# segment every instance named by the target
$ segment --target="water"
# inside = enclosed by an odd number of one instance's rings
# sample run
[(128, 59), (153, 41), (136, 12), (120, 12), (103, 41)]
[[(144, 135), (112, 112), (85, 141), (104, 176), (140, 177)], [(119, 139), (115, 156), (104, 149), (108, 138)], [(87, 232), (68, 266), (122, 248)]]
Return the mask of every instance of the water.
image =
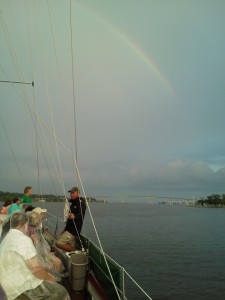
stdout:
[[(102, 244), (106, 252), (129, 272), (154, 300), (207, 300), (212, 299), (225, 300), (225, 254), (224, 250), (225, 240), (225, 209), (212, 209), (178, 206), (135, 204), (115, 204), (111, 203), (103, 204), (94, 203), (90, 205)], [(83, 233), (95, 240), (94, 233), (89, 214), (87, 212)], [(128, 281), (127, 295), (129, 299), (147, 299), (131, 286)], [(45, 203), (51, 211), (59, 215), (62, 211), (62, 204)]]

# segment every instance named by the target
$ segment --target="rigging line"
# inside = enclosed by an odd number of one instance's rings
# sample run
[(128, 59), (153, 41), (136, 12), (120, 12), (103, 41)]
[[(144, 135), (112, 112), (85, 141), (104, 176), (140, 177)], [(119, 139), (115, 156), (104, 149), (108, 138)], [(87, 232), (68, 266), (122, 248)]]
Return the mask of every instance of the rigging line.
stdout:
[(124, 268), (125, 275), (126, 274), (133, 282), (145, 295), (148, 299), (152, 300), (152, 299), (143, 289), (131, 276)]
[[(37, 140), (38, 136), (37, 125), (37, 114), (34, 114), (35, 123), (36, 145), (36, 151), (37, 165), (37, 169), (38, 181), (39, 193), (41, 193), (40, 183), (40, 179), (39, 164), (39, 160), (38, 145)], [(38, 111), (36, 109), (36, 103), (35, 98), (33, 104), (34, 111)], [(42, 145), (41, 142), (40, 138), (39, 137), (40, 145)], [(31, 56), (31, 54), (30, 52), (30, 58), (32, 62)], [(34, 7), (36, 8), (35, 5), (34, 3)], [(39, 41), (39, 45), (41, 44)], [(36, 18), (35, 19), (36, 21)], [(43, 152), (44, 154), (44, 151)]]
[[(133, 278), (126, 270), (113, 259), (106, 254), (106, 256), (110, 258), (110, 260), (120, 268), (131, 280), (141, 291), (143, 293), (147, 296), (148, 299), (152, 300), (152, 298), (150, 298), (150, 297), (143, 289)], [(98, 267), (105, 275), (106, 276), (107, 276), (102, 269), (98, 265), (92, 257), (91, 259)], [(96, 245), (95, 247), (97, 247)]]
[(71, 49), (72, 67), (72, 71), (73, 89), (73, 94), (74, 112), (74, 129), (75, 137), (74, 135), (75, 141), (75, 155), (76, 161), (78, 164), (77, 143), (77, 128), (76, 111), (76, 106), (75, 89), (75, 81), (74, 66), (74, 62), (73, 45), (73, 38), (72, 21), (72, 5), (71, 0), (70, 1), (70, 43)]
[[(39, 114), (38, 116), (37, 111), (35, 113), (31, 111), (31, 113), (35, 114), (39, 122), (39, 125), (42, 131), (42, 134), (44, 138), (44, 142), (47, 147), (49, 155), (50, 155), (51, 159), (52, 162), (58, 178), (60, 184), (63, 191), (63, 184), (62, 184), (60, 176), (54, 159), (52, 153), (50, 146), (43, 127), (44, 127), (39, 118)], [(47, 159), (45, 155), (45, 152), (42, 145), (40, 137), (38, 133), (37, 131), (37, 133), (39, 142), (44, 156), (45, 160), (49, 173), (51, 180), (53, 184), (54, 189), (56, 192), (56, 189), (54, 183), (49, 166)]]
[[(40, 181), (40, 176), (39, 159), (39, 153), (38, 148), (39, 150), (38, 143), (37, 127), (37, 123), (36, 114), (34, 117), (35, 136), (36, 148), (36, 155), (37, 171), (38, 184), (39, 190), (39, 196), (41, 196), (42, 195)], [(36, 109), (36, 99), (35, 97), (33, 98), (34, 100), (34, 106)], [(34, 96), (34, 94), (32, 95)]]
[[(15, 50), (11, 36), (6, 24), (1, 8), (0, 11), (0, 18), (5, 36), (8, 43), (8, 44), (11, 54), (15, 67), (17, 74), (19, 78), (22, 78), (21, 82), (26, 82), (24, 78), (21, 66)], [(23, 95), (28, 103), (29, 95), (31, 99), (31, 96), (28, 90), (22, 88), (22, 91)]]
[[(20, 72), (18, 69), (18, 65), (20, 68), (21, 69), (19, 61), (14, 48), (13, 45), (13, 43), (6, 25), (4, 23), (4, 19), (1, 9), (0, 11), (1, 21), (2, 21), (6, 37), (8, 38), (9, 44), (11, 47), (10, 46), (10, 50), (12, 53), (12, 57), (14, 58), (14, 62), (17, 70), (17, 73), (19, 77), (21, 76), (23, 77), (22, 69)], [(57, 141), (72, 155), (72, 151), (67, 148), (56, 136)], [(43, 122), (42, 122), (48, 130), (54, 137), (55, 135), (49, 127)], [(28, 107), (29, 107), (29, 102), (26, 95), (24, 93), (24, 96), (26, 100)], [(28, 93), (31, 99), (31, 96), (28, 90)], [(39, 121), (40, 123), (40, 119), (41, 120), (39, 116)], [(31, 106), (32, 104), (32, 103), (30, 104)], [(35, 112), (35, 107), (34, 110)], [(32, 111), (31, 108), (30, 110)]]
[(64, 90), (62, 84), (62, 78), (60, 70), (60, 66), (59, 59), (57, 54), (55, 38), (53, 25), (52, 22), (52, 18), (50, 9), (49, 4), (49, 0), (47, 2), (49, 16), (51, 32), (52, 39), (54, 51), (56, 62), (57, 69), (57, 73), (59, 85), (60, 94), (60, 98), (63, 104), (64, 111), (65, 117), (65, 122), (67, 126), (69, 135), (70, 135), (71, 149), (73, 149), (72, 142), (73, 139), (72, 138), (71, 132), (67, 116), (68, 115), (68, 111), (64, 95), (65, 95)]
[(14, 62), (18, 77), (23, 79), (20, 81), (22, 82), (26, 82), (22, 70), (19, 60), (14, 47), (13, 42), (6, 24), (1, 8), (0, 10), (0, 16), (1, 22), (3, 26), (3, 30), (5, 34), (6, 39), (7, 39), (10, 51)]
[(7, 139), (10, 149), (12, 153), (13, 158), (14, 160), (19, 173), (22, 185), (24, 186), (24, 181), (23, 176), (20, 170), (19, 165), (16, 158), (15, 154), (13, 150), (12, 143), (11, 145), (10, 139), (8, 135), (7, 131), (2, 118), (0, 114), (0, 119), (2, 126), (3, 129)]
[[(26, 100), (21, 97), (22, 99), (22, 100), (27, 107), (32, 117), (32, 121), (34, 122), (34, 117), (36, 117), (38, 119), (40, 127), (42, 131), (42, 133), (45, 139), (45, 143), (47, 146), (52, 161), (55, 169), (58, 176), (58, 177), (60, 184), (61, 184), (59, 175), (58, 174), (57, 168), (53, 158), (52, 153), (50, 149), (46, 135), (44, 129), (44, 124), (45, 126), (47, 125), (42, 122), (41, 121), (40, 116), (39, 116), (35, 107), (32, 107), (30, 106), (34, 104), (32, 102), (31, 105)], [(51, 179), (52, 179), (51, 173), (49, 167), (48, 163), (47, 162), (46, 156), (45, 156), (41, 141), (39, 134), (37, 132), (38, 138), (38, 139), (42, 148), (42, 151), (44, 155), (47, 166)], [(53, 133), (51, 132), (49, 133), (53, 135)], [(69, 149), (65, 149), (68, 151), (69, 151)], [(13, 87), (15, 88), (14, 84)], [(50, 130), (49, 128), (46, 129)], [(52, 181), (53, 183), (53, 180)]]
[[(57, 168), (53, 158), (52, 153), (50, 149), (48, 141), (43, 127), (44, 127), (42, 123), (41, 123), (39, 119), (38, 118), (39, 122), (40, 128), (42, 129), (42, 133), (45, 139), (45, 145), (47, 145), (48, 151), (50, 155), (52, 161), (57, 175), (60, 183), (61, 184), (59, 175), (58, 174)], [(45, 160), (48, 170), (52, 183), (54, 187), (55, 192), (56, 190), (50, 169), (48, 163), (41, 141), (39, 134), (37, 133), (38, 138)], [(32, 120), (34, 123), (34, 116), (37, 119), (39, 116), (35, 107), (34, 106), (34, 111), (33, 111), (28, 102), (29, 101), (25, 101), (22, 97), (22, 100), (27, 107), (33, 117)], [(12, 86), (15, 88), (15, 87), (13, 84)]]
[[(86, 227), (84, 222), (83, 209), (82, 211), (81, 200), (80, 203), (80, 208), (83, 225), (84, 233), (86, 236)], [(79, 196), (79, 198), (80, 198), (80, 197)]]
[[(23, 82), (26, 82), (24, 78), (21, 66), (15, 50), (14, 45), (5, 21), (1, 8), (0, 10), (0, 17), (6, 39), (8, 43), (11, 54), (15, 67), (18, 77), (21, 78), (22, 76), (22, 80), (19, 81)], [(21, 88), (24, 99), (24, 103), (25, 102), (29, 103), (29, 96), (31, 99), (31, 93), (30, 95), (29, 90), (25, 89)], [(32, 81), (32, 85), (34, 86), (34, 84)], [(28, 106), (29, 108), (29, 105)]]
[[(53, 129), (53, 134), (55, 141), (57, 155), (59, 166), (61, 179), (60, 181), (62, 185), (64, 195), (66, 196), (65, 186), (64, 182), (63, 173), (62, 169), (60, 156), (59, 153), (59, 149), (56, 137), (56, 132), (54, 120), (52, 109), (52, 107), (49, 90), (48, 87), (48, 80), (46, 72), (45, 75), (45, 84), (48, 100), (49, 104), (49, 108), (51, 116), (52, 125)], [(40, 42), (40, 36), (39, 24), (37, 16), (37, 14), (35, 19), (36, 21), (36, 25), (38, 33), (39, 40)], [(40, 50), (42, 50), (41, 52), (42, 56), (41, 57), (41, 62), (43, 66), (44, 64), (44, 60), (43, 49)], [(40, 45), (42, 44), (40, 43), (39, 43)]]
[(50, 112), (52, 124), (54, 135), (55, 144), (56, 148), (57, 156), (59, 165), (61, 180), (63, 191), (64, 195), (66, 195), (65, 185), (64, 180), (62, 167), (58, 144), (56, 137), (56, 131), (55, 127), (53, 114), (52, 109), (52, 105), (49, 93), (49, 91), (47, 83), (47, 78), (45, 78), (45, 81), (47, 93), (50, 108)]
[[(60, 170), (60, 177), (59, 181), (60, 181), (63, 192), (65, 196), (66, 196), (64, 180), (63, 179), (63, 173), (61, 165), (61, 161), (59, 153), (58, 145), (56, 137), (56, 132), (54, 122), (53, 114), (52, 110), (52, 106), (51, 102), (50, 95), (48, 87), (48, 80), (46, 72), (45, 74), (45, 86), (48, 99), (51, 118), (53, 130), (53, 137), (54, 137), (57, 154), (58, 161)], [(36, 14), (36, 16), (35, 21), (36, 19), (36, 25), (38, 33), (39, 41), (40, 41), (40, 32), (38, 19)], [(44, 58), (43, 49), (40, 50), (42, 50), (41, 52), (42, 56), (41, 57), (41, 62), (43, 66), (44, 64)], [(40, 42), (38, 43), (41, 44)]]
[(31, 47), (31, 33), (30, 18), (29, 7), (28, 2), (31, 0), (27, 0), (26, 5), (27, 15), (26, 13), (27, 17), (27, 22), (28, 38), (28, 42), (29, 54), (30, 68), (30, 72), (33, 79), (33, 73), (34, 75), (33, 68), (32, 58)]
[[(35, 130), (37, 133), (36, 119), (36, 117), (34, 121), (35, 122), (34, 126), (35, 124)], [(3, 72), (6, 76), (7, 78), (6, 72), (4, 71), (2, 66), (0, 65), (1, 68)], [(40, 188), (39, 177), (39, 168), (38, 170), (38, 180), (39, 186)], [(37, 145), (37, 137), (36, 140), (36, 147), (38, 150)], [(33, 90), (33, 97), (34, 95), (34, 88)], [(38, 152), (37, 154), (37, 161), (38, 159)], [(22, 183), (24, 186), (24, 179)], [(11, 86), (16, 87), (14, 85)], [(34, 100), (35, 102), (35, 99)]]
[[(9, 46), (12, 56), (17, 72), (17, 73), (19, 77), (21, 76), (23, 77), (22, 69), (20, 72), (19, 67), (21, 70), (20, 65), (20, 64), (14, 48), (13, 45), (13, 43), (6, 25), (5, 22), (1, 9), (0, 11), (1, 23), (2, 23), (4, 30), (5, 35), (8, 42)], [(31, 113), (33, 113), (32, 109), (31, 107), (33, 103), (29, 103), (28, 97), (29, 95), (31, 99), (31, 96), (28, 90), (28, 95), (26, 95), (26, 94), (23, 89), (22, 89), (24, 97), (23, 101), (27, 106)], [(37, 117), (38, 115), (36, 110), (33, 106), (33, 109), (36, 113)], [(67, 150), (68, 152), (68, 147)]]
[[(51, 31), (52, 40), (53, 40), (54, 51), (56, 59), (57, 71), (59, 82), (61, 97), (62, 100), (64, 99), (63, 94), (61, 82), (61, 75), (59, 65), (58, 57), (57, 55), (55, 41), (53, 28), (51, 14), (48, 0), (47, 2), (48, 10), (50, 23)], [(64, 185), (63, 177), (63, 174), (61, 162), (59, 154), (58, 145), (57, 141), (55, 139), (55, 143), (57, 147), (57, 153), (59, 162), (60, 170), (62, 178), (62, 181)], [(55, 132), (54, 120), (52, 112), (52, 106), (51, 108), (52, 125), (54, 129)], [(66, 195), (65, 184), (64, 186), (63, 184), (64, 188), (64, 192), (63, 190), (65, 197)], [(65, 110), (65, 101), (61, 101), (63, 102), (64, 105), (63, 106)], [(48, 94), (49, 96), (49, 93)], [(49, 99), (50, 101), (50, 98)], [(67, 123), (68, 125), (68, 122)]]
[[(70, 43), (71, 49), (70, 47), (71, 52), (72, 66), (72, 79), (73, 95), (74, 113), (74, 136), (75, 148), (75, 152), (76, 164), (78, 164), (78, 155), (77, 150), (78, 152), (77, 145), (77, 127), (76, 110), (76, 106), (75, 87), (75, 77), (74, 66), (74, 62), (73, 43), (73, 36), (72, 17), (72, 4), (71, 0), (70, 1), (70, 6), (69, 4), (70, 14)], [(77, 186), (78, 184), (78, 175), (75, 167), (75, 178), (77, 182)], [(82, 219), (83, 221), (83, 217), (82, 208), (81, 210), (82, 215)], [(81, 207), (81, 202), (80, 204), (80, 209)], [(81, 240), (79, 236), (78, 234), (79, 239)], [(75, 221), (74, 224), (75, 226)]]
[[(37, 173), (37, 177), (39, 192), (39, 197), (42, 198), (43, 198), (41, 189), (40, 178), (40, 170), (39, 165), (40, 167), (39, 160), (39, 149), (38, 144), (37, 123), (37, 119), (35, 114), (34, 116), (34, 124), (35, 134), (36, 152), (36, 159)], [(31, 40), (30, 23), (29, 14), (28, 1), (26, 1), (26, 9), (27, 15), (26, 13), (27, 18), (27, 22), (28, 38), (29, 53), (30, 69), (31, 75), (33, 78), (33, 66), (32, 62), (31, 45)], [(34, 88), (32, 97), (33, 101), (33, 104), (36, 110), (36, 99), (34, 91)], [(43, 152), (43, 147), (42, 150)]]
[(33, 117), (36, 116), (38, 120), (40, 127), (42, 130), (43, 136), (45, 137), (46, 145), (48, 145), (48, 148), (51, 155), (52, 160), (54, 164), (56, 170), (57, 172), (56, 164), (55, 166), (54, 160), (52, 156), (50, 148), (45, 134), (44, 128), (46, 128), (50, 135), (51, 135), (56, 138), (57, 142), (72, 156), (73, 156), (73, 154), (71, 150), (60, 140), (48, 126), (41, 118), (37, 111), (32, 102), (30, 103), (26, 100), (22, 98), (22, 100), (27, 107)]
[[(20, 71), (21, 68), (20, 67), (19, 61), (14, 48), (12, 40), (10, 36), (10, 34), (6, 25), (6, 24), (1, 8), (0, 10), (0, 18), (2, 25), (5, 36), (8, 43), (11, 54), (14, 62), (17, 73), (19, 78), (22, 77), (22, 82), (25, 82), (24, 77), (22, 71), (22, 70)], [(23, 89), (21, 90), (23, 91), (25, 97), (26, 99), (26, 96)], [(17, 168), (18, 168), (18, 164), (16, 162)], [(19, 171), (19, 174), (21, 174), (20, 170), (18, 169)], [(14, 153), (13, 156), (15, 157)], [(19, 82), (14, 82), (17, 83)], [(10, 83), (12, 83), (11, 81)]]
[[(67, 109), (66, 104), (64, 100), (63, 93), (64, 95), (61, 83), (62, 82), (61, 77), (59, 62), (57, 54), (55, 40), (53, 27), (51, 13), (49, 5), (49, 2), (47, 1), (48, 10), (50, 23), (51, 32), (54, 50), (55, 57), (56, 59), (57, 71), (59, 83), (61, 97), (63, 105), (65, 115), (66, 115)], [(69, 212), (71, 213), (66, 195), (65, 186), (64, 187), (65, 204), (64, 207), (64, 220), (66, 220), (68, 216)], [(68, 129), (69, 134), (71, 135), (71, 131), (69, 129), (69, 123), (66, 117), (65, 118)], [(80, 240), (81, 245), (83, 246), (80, 238), (78, 232), (75, 222), (73, 222), (77, 233)], [(61, 169), (62, 178), (62, 182), (63, 180), (63, 174)], [(71, 136), (70, 141), (72, 141), (72, 137)], [(71, 143), (71, 149), (73, 148)], [(77, 176), (76, 179), (77, 181)], [(61, 164), (60, 167), (61, 168)], [(55, 142), (56, 144), (56, 141)]]
[[(73, 157), (73, 153), (59, 138), (55, 135), (53, 131), (41, 118), (37, 111), (34, 107), (33, 108), (32, 106), (33, 110), (30, 108), (28, 104), (27, 104), (29, 108), (31, 113), (34, 114), (36, 114), (37, 118), (38, 118), (39, 122), (42, 126), (46, 128), (50, 135), (51, 135), (56, 138), (57, 142)], [(32, 103), (31, 104), (33, 107)]]
[[(98, 265), (98, 264), (90, 255), (90, 258), (92, 261), (97, 267), (104, 275), (111, 283), (113, 283), (110, 278), (104, 271), (101, 267), (102, 266)], [(123, 297), (123, 299), (127, 300), (126, 295), (122, 292), (124, 291), (121, 291), (117, 286), (117, 289), (119, 292)], [(123, 269), (122, 267), (121, 269)]]
[[(47, 128), (48, 132), (54, 137), (56, 138), (59, 144), (63, 147), (72, 155), (72, 153), (57, 137), (52, 131), (44, 122), (40, 117), (35, 107), (34, 106), (31, 108), (28, 103), (27, 103), (23, 100), (25, 104), (26, 105), (27, 105), (29, 112), (30, 110), (31, 115), (36, 116), (36, 119), (38, 119), (39, 125), (42, 131), (45, 141), (45, 145), (47, 145), (47, 148), (54, 166), (55, 170), (59, 180), (62, 190), (63, 190), (63, 185), (55, 162), (53, 157), (52, 152), (50, 148), (48, 140), (45, 133), (44, 127)], [(47, 162), (47, 164), (47, 165), (51, 179), (52, 179), (50, 169)], [(42, 145), (40, 137), (38, 133), (38, 139), (40, 143), (40, 145)], [(47, 160), (45, 155), (44, 154), (45, 159), (46, 163), (47, 161)], [(44, 149), (43, 151), (42, 149), (43, 155), (44, 153)], [(41, 148), (43, 149), (43, 147)], [(52, 181), (53, 183), (53, 180)]]
[(108, 263), (104, 252), (103, 247), (100, 240), (99, 235), (97, 231), (97, 229), (92, 215), (89, 204), (87, 200), (87, 197), (84, 188), (81, 178), (77, 163), (77, 162), (74, 156), (73, 157), (74, 163), (76, 168), (78, 177), (81, 185), (84, 196), (89, 213), (93, 226), (98, 242), (103, 255), (103, 257), (112, 281), (119, 300), (121, 300), (119, 293), (118, 293), (116, 285), (114, 280)]
[[(13, 24), (13, 20), (15, 19), (15, 12), (13, 11), (12, 4), (13, 6), (12, 2), (14, 1), (7, 1), (8, 9), (8, 23), (11, 33), (14, 31), (15, 24)], [(26, 45), (24, 43), (20, 43), (20, 46), (23, 53), (24, 53), (26, 49)], [(25, 27), (29, 28), (29, 26), (26, 26), (24, 22)], [(10, 17), (11, 15), (11, 19)], [(17, 34), (18, 36), (18, 33)]]

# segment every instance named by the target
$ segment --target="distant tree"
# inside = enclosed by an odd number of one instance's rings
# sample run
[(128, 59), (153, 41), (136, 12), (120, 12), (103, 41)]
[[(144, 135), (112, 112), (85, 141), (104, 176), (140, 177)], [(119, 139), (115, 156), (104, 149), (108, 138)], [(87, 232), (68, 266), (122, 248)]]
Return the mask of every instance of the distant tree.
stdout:
[(208, 195), (206, 201), (204, 202), (210, 205), (221, 205), (223, 204), (223, 200), (221, 195), (217, 194), (213, 194), (209, 196)]
[(201, 199), (197, 201), (197, 204), (204, 206), (205, 200), (203, 199)]

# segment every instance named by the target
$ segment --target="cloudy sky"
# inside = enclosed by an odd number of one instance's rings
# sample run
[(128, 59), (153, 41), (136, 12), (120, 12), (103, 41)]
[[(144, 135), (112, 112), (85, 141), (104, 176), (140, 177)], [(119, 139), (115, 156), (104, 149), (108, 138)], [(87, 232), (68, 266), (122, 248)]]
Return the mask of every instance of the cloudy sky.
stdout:
[(213, 193), (225, 194), (225, 132), (225, 55), (225, 1), (221, 0), (167, 0), (128, 0), (118, 1), (92, 0), (73, 1), (70, 9), (70, 1), (24, 1), (1, 1), (0, 51), (1, 55), (0, 80), (35, 82), (34, 88), (30, 85), (1, 83), (0, 90), (1, 107), (0, 114), (0, 136), (1, 140), (0, 161), (0, 191), (22, 191), (25, 185), (32, 185), (35, 193), (60, 193), (76, 184), (72, 151), (74, 154), (74, 98), (77, 124), (77, 154), (80, 174), (87, 194), (96, 195), (109, 195), (122, 194), (203, 197)]

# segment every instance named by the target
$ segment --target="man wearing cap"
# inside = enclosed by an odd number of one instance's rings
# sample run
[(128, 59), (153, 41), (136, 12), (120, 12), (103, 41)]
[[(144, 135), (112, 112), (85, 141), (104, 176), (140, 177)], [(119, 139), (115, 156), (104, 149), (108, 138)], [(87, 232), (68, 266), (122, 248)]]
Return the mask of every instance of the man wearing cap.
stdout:
[(79, 236), (82, 228), (83, 222), (84, 217), (86, 209), (86, 203), (84, 198), (80, 196), (79, 190), (77, 187), (73, 187), (68, 191), (70, 194), (70, 198), (72, 198), (68, 201), (71, 203), (70, 208), (70, 212), (68, 216), (65, 228), (58, 240), (56, 242), (56, 246), (59, 248), (69, 252), (75, 250), (76, 248), (75, 246), (77, 241), (79, 240)]

